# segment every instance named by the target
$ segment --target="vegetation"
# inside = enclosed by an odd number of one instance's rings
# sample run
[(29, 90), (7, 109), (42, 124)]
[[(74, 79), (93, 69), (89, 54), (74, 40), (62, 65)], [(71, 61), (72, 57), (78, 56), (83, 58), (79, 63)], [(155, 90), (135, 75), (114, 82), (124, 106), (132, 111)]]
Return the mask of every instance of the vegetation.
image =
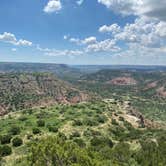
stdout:
[[(7, 84), (5, 80), (10, 78), (12, 86), (18, 87), (11, 91), (11, 89), (4, 89), (0, 96), (0, 109), (3, 116), (0, 117), (0, 165), (7, 166), (52, 166), (56, 165), (71, 166), (108, 166), (112, 165), (119, 166), (166, 166), (166, 109), (165, 98), (155, 91), (164, 84), (164, 73), (130, 71), (117, 71), (103, 70), (96, 73), (81, 76), (79, 80), (72, 80), (72, 84), (78, 87), (81, 91), (76, 89), (53, 76), (47, 73), (43, 74), (38, 73), (28, 74), (9, 74), (6, 76), (2, 74), (0, 80), (0, 88)], [(129, 86), (124, 78), (126, 75), (132, 77), (137, 83)], [(82, 95), (88, 94), (81, 92), (87, 90), (91, 96), (91, 101), (82, 100)], [(156, 86), (147, 90), (147, 86), (156, 80), (159, 80)], [(27, 85), (32, 78), (35, 83), (29, 90)], [(116, 86), (117, 80), (110, 81), (118, 76), (123, 78)], [(4, 113), (4, 106), (10, 106), (10, 111)], [(42, 103), (39, 107), (33, 107), (37, 102)], [(14, 82), (15, 78), (20, 82), (19, 86)], [(47, 106), (47, 102), (53, 100), (53, 104)], [(22, 83), (27, 87), (23, 88)], [(40, 96), (38, 92), (42, 92)]]
[(18, 137), (15, 137), (12, 141), (12, 145), (16, 147), (21, 146), (23, 143), (22, 139)]
[[(143, 129), (135, 126), (135, 123), (130, 122), (125, 118), (128, 114), (123, 102), (116, 100), (116, 102), (112, 101), (96, 101), (83, 103), (72, 105), (60, 105), (58, 104), (48, 108), (32, 109), (32, 111), (27, 110), (14, 112), (5, 117), (0, 119), (1, 127), (0, 134), (1, 132), (1, 148), (0, 152), (2, 159), (6, 166), (10, 163), (10, 165), (17, 166), (22, 166), (24, 165), (29, 166), (33, 164), (35, 166), (44, 166), (49, 162), (50, 166), (62, 164), (63, 165), (82, 165), (86, 166), (103, 165), (109, 166), (110, 164), (115, 165), (149, 165), (156, 166), (156, 163), (160, 163), (161, 166), (165, 166), (166, 131), (162, 126), (159, 128), (153, 129), (146, 127)], [(13, 160), (13, 155), (17, 155), (17, 159)], [(25, 120), (20, 120), (20, 117), (26, 117)], [(8, 159), (4, 157), (8, 155)], [(13, 137), (15, 133), (17, 136)]]

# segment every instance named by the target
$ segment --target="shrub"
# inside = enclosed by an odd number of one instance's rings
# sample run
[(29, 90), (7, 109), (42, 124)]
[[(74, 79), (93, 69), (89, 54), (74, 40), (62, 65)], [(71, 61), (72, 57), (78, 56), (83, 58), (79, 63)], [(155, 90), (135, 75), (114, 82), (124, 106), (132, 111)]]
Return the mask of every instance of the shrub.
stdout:
[(5, 156), (7, 156), (11, 154), (12, 152), (12, 150), (10, 146), (6, 145), (2, 146), (0, 148), (0, 155), (4, 157)]
[(124, 118), (123, 117), (119, 117), (119, 121), (124, 121)]
[(58, 136), (61, 140), (65, 141), (63, 140), (67, 140), (67, 138), (65, 134), (61, 132), (58, 132)]
[(2, 144), (9, 144), (11, 142), (11, 138), (12, 138), (10, 134), (6, 135), (4, 135), (0, 136), (1, 145)]
[(20, 127), (16, 126), (12, 126), (9, 131), (9, 133), (13, 135), (17, 135), (20, 134), (21, 130), (20, 131)]
[(18, 120), (22, 121), (26, 121), (28, 118), (26, 116), (22, 116), (18, 118), (20, 119)]
[(29, 140), (34, 137), (33, 136), (32, 134), (28, 134), (27, 137), (28, 141)]
[(92, 146), (109, 146), (111, 149), (113, 147), (113, 143), (111, 139), (103, 137), (95, 137), (90, 140), (92, 141), (90, 141)]
[(116, 120), (117, 119), (112, 119), (112, 124), (114, 125), (118, 125), (118, 124)]
[(74, 137), (80, 137), (80, 133), (77, 131), (76, 131), (71, 134), (73, 135), (70, 135), (70, 139), (72, 139)]
[(21, 146), (23, 143), (22, 139), (18, 137), (15, 137), (12, 141), (12, 145), (16, 147)]
[(52, 132), (56, 132), (54, 133), (58, 132), (58, 127), (50, 125), (47, 126), (49, 131)]
[(44, 127), (45, 125), (45, 121), (43, 120), (38, 120), (37, 123), (38, 127)]
[(97, 116), (97, 121), (100, 123), (105, 123), (106, 119), (107, 120), (105, 116), (99, 116), (98, 118)]
[(83, 124), (81, 120), (74, 120), (73, 125), (74, 126), (82, 126)]
[(98, 122), (93, 119), (87, 119), (83, 122), (88, 126), (97, 126), (98, 124)]
[(80, 147), (73, 143), (68, 141), (64, 141), (58, 137), (59, 138), (53, 137), (47, 137), (47, 139), (45, 139), (45, 138), (33, 144), (32, 143), (32, 148), (30, 148), (30, 154), (31, 154), (28, 160), (29, 165), (36, 165), (45, 166), (49, 164), (50, 165), (54, 165), (61, 166), (59, 165), (70, 166), (83, 166), (102, 165), (99, 163), (98, 165), (97, 159), (98, 161), (98, 156), (92, 155), (94, 156), (93, 159), (90, 157), (89, 153), (92, 154), (87, 152), (89, 151), (83, 148), (82, 150)]
[(76, 144), (77, 142), (77, 145), (81, 147), (85, 147), (86, 145), (86, 144), (83, 139), (77, 139), (79, 138), (73, 140)]
[(41, 130), (38, 128), (33, 128), (32, 130), (33, 134), (37, 134), (41, 133)]

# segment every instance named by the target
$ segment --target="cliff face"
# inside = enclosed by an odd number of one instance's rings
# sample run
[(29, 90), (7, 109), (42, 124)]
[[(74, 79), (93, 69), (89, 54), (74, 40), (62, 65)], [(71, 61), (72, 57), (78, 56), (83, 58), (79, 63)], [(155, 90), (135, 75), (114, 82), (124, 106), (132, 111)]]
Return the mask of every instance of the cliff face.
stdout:
[(71, 85), (57, 78), (51, 74), (40, 74), (34, 73), (36, 74), (0, 74), (0, 112), (6, 112), (6, 110), (15, 110), (25, 108), (29, 108), (34, 106), (47, 105), (48, 105), (56, 103), (75, 103), (87, 100), (88, 96), (88, 95), (71, 86)]

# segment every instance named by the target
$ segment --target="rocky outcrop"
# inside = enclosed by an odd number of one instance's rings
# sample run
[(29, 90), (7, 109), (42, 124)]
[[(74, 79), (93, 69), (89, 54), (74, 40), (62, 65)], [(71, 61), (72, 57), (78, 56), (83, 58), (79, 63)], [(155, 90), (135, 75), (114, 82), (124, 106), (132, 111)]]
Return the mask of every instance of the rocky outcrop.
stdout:
[(144, 128), (160, 128), (161, 126), (161, 124), (153, 121), (145, 118), (141, 113), (133, 109), (132, 108), (129, 112), (129, 114), (138, 118), (138, 121), (137, 122), (139, 123), (139, 127)]
[(130, 77), (117, 77), (107, 82), (108, 83), (115, 85), (136, 85), (137, 83), (138, 82), (134, 79)]

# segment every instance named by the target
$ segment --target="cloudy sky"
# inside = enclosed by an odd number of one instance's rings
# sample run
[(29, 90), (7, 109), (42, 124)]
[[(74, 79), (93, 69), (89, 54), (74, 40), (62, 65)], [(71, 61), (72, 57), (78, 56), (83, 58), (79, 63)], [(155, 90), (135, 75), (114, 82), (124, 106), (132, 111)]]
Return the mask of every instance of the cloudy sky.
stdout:
[(74, 64), (113, 64), (158, 65), (166, 65), (166, 0), (11, 0), (0, 0), (0, 61), (29, 62), (42, 62)]

